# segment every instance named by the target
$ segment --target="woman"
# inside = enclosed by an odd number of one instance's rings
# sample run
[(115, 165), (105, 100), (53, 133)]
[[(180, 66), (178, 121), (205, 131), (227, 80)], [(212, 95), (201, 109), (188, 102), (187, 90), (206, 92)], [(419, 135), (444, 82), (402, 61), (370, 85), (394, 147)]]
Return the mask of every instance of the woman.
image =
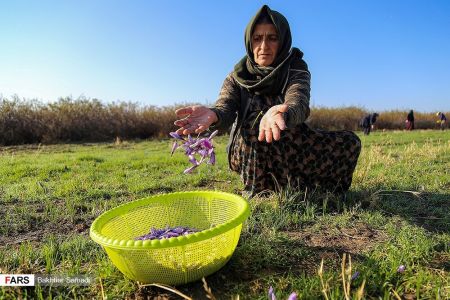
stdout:
[(415, 126), (414, 128), (414, 115), (413, 110), (410, 110), (410, 111), (407, 116), (405, 123), (406, 123), (406, 130), (414, 130)]
[(291, 48), (291, 35), (289, 25), (284, 16), (264, 5), (251, 20), (245, 31), (245, 43), (247, 55), (236, 64), (233, 72), (226, 77), (218, 99), (214, 107), (192, 106), (177, 110), (176, 115), (183, 118), (174, 122), (179, 127), (178, 134), (200, 133), (212, 126), (221, 129), (229, 129), (234, 120), (230, 135), (230, 141), (227, 147), (230, 168), (240, 174), (245, 187), (244, 192), (248, 197), (260, 192), (290, 185), (302, 188), (321, 188), (329, 191), (344, 192), (349, 189), (361, 147), (360, 139), (353, 133), (348, 131), (330, 132), (313, 130), (304, 123), (309, 116), (310, 76), (307, 65), (302, 59), (303, 54), (298, 48)]

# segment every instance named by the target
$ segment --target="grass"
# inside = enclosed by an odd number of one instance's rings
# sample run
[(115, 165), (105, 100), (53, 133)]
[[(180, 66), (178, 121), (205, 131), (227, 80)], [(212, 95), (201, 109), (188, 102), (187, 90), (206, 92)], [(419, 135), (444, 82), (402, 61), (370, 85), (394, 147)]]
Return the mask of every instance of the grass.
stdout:
[[(278, 299), (285, 299), (293, 290), (299, 294), (299, 299), (445, 299), (450, 297), (450, 213), (450, 131), (375, 132), (369, 136), (361, 136), (363, 149), (354, 177), (353, 184), (346, 201), (332, 195), (311, 191), (299, 191), (287, 188), (266, 198), (257, 198), (251, 201), (252, 214), (244, 227), (239, 244), (230, 262), (223, 269), (205, 279), (213, 295), (219, 299), (266, 299), (269, 286), (273, 286)], [(111, 263), (102, 249), (88, 238), (89, 225), (99, 214), (122, 203), (153, 194), (186, 190), (216, 189), (239, 194), (242, 187), (238, 175), (228, 171), (225, 152), (226, 136), (215, 139), (218, 165), (212, 168), (201, 167), (194, 175), (182, 175), (188, 161), (180, 152), (170, 158), (171, 142), (167, 139), (135, 142), (17, 146), (0, 148), (0, 273), (31, 274), (89, 274), (95, 278), (95, 284), (87, 287), (19, 288), (0, 287), (0, 299), (28, 298), (32, 299), (137, 298), (182, 299), (174, 293), (154, 286), (141, 286), (125, 278)], [(176, 288), (194, 299), (206, 299), (206, 292), (201, 281)], [(399, 265), (406, 265), (405, 273), (396, 272)], [(349, 277), (357, 271), (361, 274), (350, 282)]]

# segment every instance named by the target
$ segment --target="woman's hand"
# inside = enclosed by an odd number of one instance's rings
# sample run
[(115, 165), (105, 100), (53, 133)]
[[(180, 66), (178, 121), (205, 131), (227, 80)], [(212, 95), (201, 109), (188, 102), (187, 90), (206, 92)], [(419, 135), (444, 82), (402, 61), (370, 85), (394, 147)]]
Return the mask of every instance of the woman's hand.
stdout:
[(288, 104), (279, 104), (281, 105), (276, 105), (270, 108), (261, 119), (259, 127), (259, 133), (258, 140), (262, 141), (265, 139), (267, 143), (271, 143), (273, 139), (277, 141), (280, 139), (281, 131), (286, 129), (285, 121), (283, 115), (288, 109)]
[(218, 120), (217, 116), (214, 111), (204, 106), (195, 105), (179, 109), (175, 112), (178, 118), (182, 118), (174, 122), (175, 125), (180, 127), (176, 132), (179, 134), (187, 135), (193, 133), (200, 133), (208, 129), (210, 125)]

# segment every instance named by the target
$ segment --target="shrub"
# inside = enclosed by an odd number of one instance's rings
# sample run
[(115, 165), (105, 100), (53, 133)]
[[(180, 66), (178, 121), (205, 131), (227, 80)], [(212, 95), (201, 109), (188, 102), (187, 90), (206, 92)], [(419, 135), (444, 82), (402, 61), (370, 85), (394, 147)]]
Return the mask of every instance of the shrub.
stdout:
[[(18, 144), (72, 142), (88, 141), (93, 142), (112, 141), (117, 138), (124, 139), (140, 139), (169, 137), (169, 133), (177, 128), (172, 124), (176, 119), (174, 111), (178, 108), (192, 104), (182, 104), (160, 107), (129, 102), (122, 102), (106, 104), (97, 99), (90, 99), (83, 97), (76, 99), (70, 97), (62, 98), (55, 102), (45, 104), (36, 100), (21, 99), (14, 95), (10, 100), (0, 97), (0, 145), (14, 145)], [(359, 130), (358, 126), (360, 119), (368, 113), (364, 108), (356, 107), (329, 108), (324, 107), (312, 107), (310, 118), (306, 121), (311, 127), (329, 130)], [(377, 129), (404, 129), (407, 111), (392, 110), (394, 111), (381, 112), (376, 124)], [(425, 113), (415, 112), (416, 129), (437, 129), (436, 116), (432, 113)]]

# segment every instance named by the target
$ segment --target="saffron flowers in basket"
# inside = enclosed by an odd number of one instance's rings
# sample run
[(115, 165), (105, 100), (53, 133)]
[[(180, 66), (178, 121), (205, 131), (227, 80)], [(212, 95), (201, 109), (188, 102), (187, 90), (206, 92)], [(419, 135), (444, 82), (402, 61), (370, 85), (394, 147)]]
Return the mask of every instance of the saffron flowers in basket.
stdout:
[[(169, 134), (176, 139), (172, 147), (171, 156), (179, 146), (185, 150), (185, 155), (188, 156), (189, 161), (192, 165), (192, 166), (184, 170), (184, 174), (189, 174), (202, 163), (206, 160), (208, 164), (215, 165), (215, 154), (213, 145), (212, 141), (213, 137), (217, 135), (218, 131), (218, 130), (212, 132), (209, 137), (193, 138), (189, 135), (185, 138), (174, 131)], [(196, 158), (199, 156), (199, 159)]]
[(198, 229), (183, 226), (171, 227), (167, 226), (166, 228), (159, 229), (155, 228), (151, 228), (149, 233), (135, 238), (135, 240), (145, 240), (162, 239), (176, 237), (193, 233), (200, 231)]

